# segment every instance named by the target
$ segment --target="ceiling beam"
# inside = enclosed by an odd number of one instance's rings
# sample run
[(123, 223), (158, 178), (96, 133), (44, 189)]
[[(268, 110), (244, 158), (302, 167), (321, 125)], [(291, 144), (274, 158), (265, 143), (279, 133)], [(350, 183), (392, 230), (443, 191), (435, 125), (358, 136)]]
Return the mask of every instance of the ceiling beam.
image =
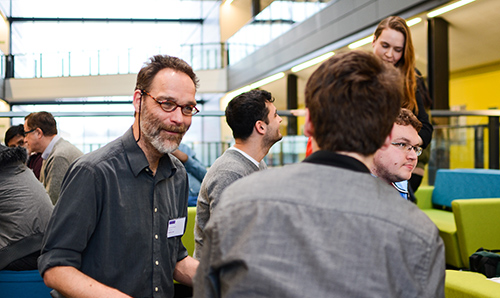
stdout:
[(147, 18), (51, 18), (29, 17), (9, 17), (8, 19), (10, 23), (19, 22), (111, 22), (159, 22), (169, 22), (192, 23), (196, 23), (203, 24), (204, 20), (202, 19), (166, 19), (161, 19), (153, 18), (155, 19)]

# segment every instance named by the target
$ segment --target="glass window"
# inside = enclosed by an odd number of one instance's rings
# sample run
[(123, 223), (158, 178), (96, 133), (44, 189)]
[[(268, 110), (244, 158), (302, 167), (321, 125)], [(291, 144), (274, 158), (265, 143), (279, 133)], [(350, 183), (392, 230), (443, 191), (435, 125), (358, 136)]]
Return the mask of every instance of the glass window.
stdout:
[(275, 0), (257, 15), (252, 22), (243, 27), (236, 33), (228, 39), (229, 59), (230, 64), (238, 62), (258, 49), (291, 29), (294, 25), (303, 21), (321, 10), (328, 5), (329, 0), (323, 1), (295, 1)]
[(168, 54), (182, 58), (192, 65), (194, 69), (221, 68), (220, 32), (218, 22), (218, 10), (219, 2), (215, 1), (145, 0), (139, 2), (130, 0), (114, 1), (106, 1), (26, 0), (20, 1), (0, 0), (0, 7), (4, 13), (12, 22), (12, 53), (15, 58), (15, 78), (75, 76), (136, 73), (148, 58), (156, 54)]
[[(125, 96), (115, 97), (100, 97), (72, 99), (60, 99), (58, 103), (48, 104), (12, 105), (12, 112), (24, 112), (28, 113), (42, 111), (54, 113), (65, 112), (71, 113), (76, 116), (55, 116), (60, 135), (72, 143), (85, 153), (90, 152), (121, 136), (134, 122), (134, 110), (130, 97)], [(221, 137), (220, 126), (221, 117), (207, 117), (199, 115), (194, 115), (191, 126), (182, 141), (189, 144), (207, 144), (220, 142)], [(219, 111), (219, 101), (223, 94), (197, 94), (197, 107), (202, 111)], [(12, 118), (12, 125), (24, 124), (24, 117)], [(104, 116), (79, 116), (75, 111), (82, 113), (89, 113), (104, 114)], [(123, 112), (121, 116), (106, 116), (106, 113), (114, 113)]]

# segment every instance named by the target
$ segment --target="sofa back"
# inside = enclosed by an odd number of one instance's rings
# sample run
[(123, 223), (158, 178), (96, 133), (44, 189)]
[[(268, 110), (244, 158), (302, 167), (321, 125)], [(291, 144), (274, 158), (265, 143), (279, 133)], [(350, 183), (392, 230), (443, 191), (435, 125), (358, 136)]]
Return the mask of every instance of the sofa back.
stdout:
[(444, 169), (439, 169), (436, 174), (435, 185), (432, 195), (432, 202), (435, 207), (451, 210), (451, 202), (456, 199), (489, 198), (500, 198), (500, 170), (478, 169), (456, 169), (452, 170)]

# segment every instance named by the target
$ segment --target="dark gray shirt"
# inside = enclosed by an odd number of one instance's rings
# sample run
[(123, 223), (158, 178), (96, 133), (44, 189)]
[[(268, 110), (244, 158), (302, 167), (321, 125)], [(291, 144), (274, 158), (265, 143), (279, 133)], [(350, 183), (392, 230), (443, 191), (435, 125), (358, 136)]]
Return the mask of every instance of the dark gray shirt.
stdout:
[(27, 155), (26, 149), (20, 147), (10, 148), (3, 147), (0, 153), (0, 270), (12, 262), (40, 250), (43, 236), (53, 209), (52, 203), (42, 184), (38, 180), (32, 171), (24, 165)]
[(181, 236), (166, 238), (170, 220), (186, 217), (188, 188), (186, 171), (180, 161), (168, 155), (161, 157), (156, 175), (153, 176), (144, 153), (137, 145), (130, 129), (121, 137), (102, 148), (84, 156), (71, 166), (63, 182), (61, 194), (48, 227), (39, 263), (39, 269), (42, 275), (47, 269), (56, 266), (73, 266), (98, 281), (134, 297), (173, 297), (173, 273), (176, 263), (187, 256), (187, 252), (181, 241)]

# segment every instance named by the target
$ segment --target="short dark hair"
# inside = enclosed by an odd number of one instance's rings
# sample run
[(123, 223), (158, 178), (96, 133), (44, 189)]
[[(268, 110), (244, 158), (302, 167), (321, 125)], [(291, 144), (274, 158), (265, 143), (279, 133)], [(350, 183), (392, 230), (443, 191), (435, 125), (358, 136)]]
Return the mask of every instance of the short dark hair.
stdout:
[(24, 132), (24, 128), (23, 124), (19, 124), (19, 125), (12, 126), (6, 131), (4, 141), (6, 146), (8, 146), (9, 141), (15, 137), (19, 135), (24, 137), (25, 136)]
[(232, 99), (228, 104), (225, 110), (226, 121), (232, 130), (234, 138), (245, 140), (252, 134), (255, 123), (260, 120), (268, 124), (268, 118), (269, 110), (266, 105), (267, 102), (274, 103), (274, 99), (269, 91), (255, 89), (241, 94)]
[(48, 112), (43, 111), (41, 112), (37, 112), (31, 113), (25, 117), (26, 122), (29, 128), (32, 129), (40, 128), (44, 134), (44, 135), (49, 136), (55, 135), (58, 133), (57, 129), (57, 125), (55, 119), (52, 114)]
[(354, 152), (367, 156), (376, 152), (382, 145), (389, 134), (399, 113), (403, 96), (403, 83), (401, 74), (391, 65), (387, 65), (371, 53), (359, 51), (353, 51), (335, 55), (323, 63), (311, 76), (306, 84), (305, 100), (314, 129), (312, 134), (321, 150)]
[(418, 132), (419, 132), (422, 126), (422, 124), (418, 119), (413, 113), (413, 112), (408, 109), (404, 108), (401, 108), (400, 112), (396, 119), (395, 123), (399, 125), (405, 126), (409, 126), (410, 125)]
[(156, 55), (151, 57), (149, 62), (142, 67), (137, 76), (136, 86), (135, 89), (149, 91), (151, 85), (153, 80), (157, 73), (163, 69), (169, 68), (174, 70), (180, 72), (184, 73), (190, 77), (194, 84), (196, 89), (198, 88), (198, 79), (191, 66), (181, 59), (176, 57), (165, 55)]

